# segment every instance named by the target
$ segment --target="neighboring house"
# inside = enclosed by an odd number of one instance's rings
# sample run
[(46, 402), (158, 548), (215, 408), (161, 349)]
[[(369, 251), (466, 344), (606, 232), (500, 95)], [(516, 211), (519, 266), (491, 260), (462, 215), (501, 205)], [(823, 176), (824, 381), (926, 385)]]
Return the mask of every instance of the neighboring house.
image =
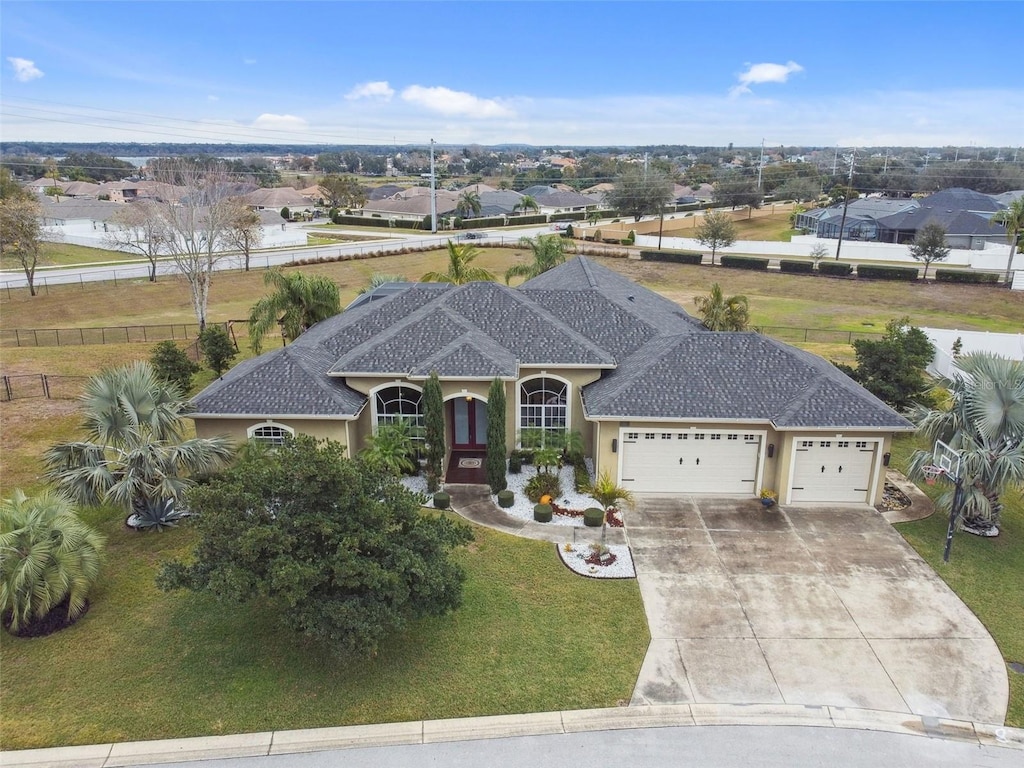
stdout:
[(889, 216), (879, 218), (876, 222), (878, 229), (876, 241), (892, 243), (913, 243), (917, 234), (926, 224), (937, 223), (946, 231), (945, 244), (951, 248), (983, 250), (986, 243), (1002, 244), (1006, 242), (1006, 230), (1004, 226), (991, 222), (989, 216), (964, 210), (956, 210), (922, 205), (918, 208)]
[(389, 184), (371, 188), (368, 192), (368, 200), (375, 201), (392, 198), (405, 189), (405, 187), (393, 184)]
[(841, 225), (844, 239), (872, 241), (877, 240), (879, 231), (877, 220), (882, 217), (900, 213), (917, 208), (919, 203), (913, 200), (878, 198), (861, 198), (849, 201), (846, 207), (846, 213), (844, 222), (844, 206), (841, 204), (827, 208), (812, 209), (798, 214), (795, 221), (795, 226), (813, 233), (822, 238), (838, 238)]
[(42, 215), (42, 223), (44, 227), (60, 227), (66, 232), (82, 235), (96, 231), (106, 231), (106, 222), (118, 211), (123, 209), (123, 204), (100, 200), (63, 197), (59, 201), (45, 196), (41, 201)]
[(481, 208), (479, 217), (487, 217), (507, 215), (518, 213), (520, 209), (516, 208), (523, 198), (523, 194), (510, 190), (493, 190), (478, 192)]
[(291, 187), (280, 187), (276, 188), (260, 188), (243, 195), (244, 202), (255, 210), (270, 210), (278, 212), (287, 207), (291, 213), (313, 210), (314, 206), (311, 201), (297, 190)]
[(343, 313), (318, 324), (288, 346), (241, 363), (193, 398), (196, 432), (202, 437), (225, 433), (238, 440), (252, 438), (273, 443), (298, 433), (336, 439), (357, 453), (379, 426), (400, 419), (423, 424), (422, 388), (431, 371), (438, 372), (443, 389), (449, 469), (466, 452), (485, 453), (488, 385), (495, 376), (506, 382), (507, 450), (515, 448), (522, 430), (578, 430), (598, 473), (607, 470), (615, 481), (632, 491), (757, 496), (763, 486), (779, 490), (782, 502), (879, 503), (892, 435), (914, 429), (910, 423), (823, 359), (753, 332), (733, 333), (709, 332), (671, 301), (584, 257), (578, 257), (513, 289), (497, 283), (391, 285), (382, 289), (384, 297), (363, 296)]
[[(426, 188), (412, 188), (404, 191), (399, 195), (406, 195), (391, 199), (368, 201), (361, 210), (362, 215), (377, 216), (384, 218), (394, 218), (419, 219), (431, 213), (431, 203), (430, 190)], [(456, 208), (459, 194), (445, 190), (436, 190), (436, 212), (439, 217), (452, 213)], [(414, 192), (411, 190), (423, 190)]]
[(553, 186), (536, 185), (522, 190), (521, 195), (533, 197), (538, 204), (540, 213), (545, 214), (579, 211), (583, 211), (602, 204), (603, 196), (589, 196), (578, 193), (570, 189), (559, 189)]

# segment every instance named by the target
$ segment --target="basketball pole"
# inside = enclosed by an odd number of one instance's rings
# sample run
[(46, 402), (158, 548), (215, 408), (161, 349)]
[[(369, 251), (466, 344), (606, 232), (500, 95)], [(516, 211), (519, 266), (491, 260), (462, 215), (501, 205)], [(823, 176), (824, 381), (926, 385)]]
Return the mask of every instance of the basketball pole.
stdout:
[(955, 485), (954, 496), (952, 502), (948, 525), (943, 556), (943, 562), (948, 564), (951, 550), (952, 541), (959, 512), (963, 502), (963, 489), (961, 477), (951, 477)]

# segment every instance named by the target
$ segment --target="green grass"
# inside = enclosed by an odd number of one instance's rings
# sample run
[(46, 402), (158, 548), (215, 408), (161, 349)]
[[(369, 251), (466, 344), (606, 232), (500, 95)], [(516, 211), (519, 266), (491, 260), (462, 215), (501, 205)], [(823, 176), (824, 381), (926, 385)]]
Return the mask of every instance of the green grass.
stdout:
[[(949, 563), (941, 562), (948, 517), (940, 511), (923, 520), (895, 526), (904, 537), (974, 612), (993, 636), (1005, 660), (1024, 663), (1024, 568), (1024, 494), (1018, 489), (1005, 495), (1000, 537), (993, 539), (985, 539), (962, 533), (955, 534)], [(1024, 728), (1024, 676), (1009, 669), (1010, 695), (1006, 725)], [(913, 450), (924, 446), (912, 437), (901, 437), (893, 443), (893, 465), (900, 470), (905, 469)], [(933, 500), (937, 500), (944, 490), (940, 484), (920, 486)]]
[(610, 706), (629, 700), (649, 638), (636, 581), (586, 580), (562, 567), (552, 546), (475, 527), (476, 541), (457, 555), (468, 571), (464, 606), (449, 617), (419, 621), (386, 644), (374, 659), (341, 658), (278, 627), (271, 605), (224, 606), (203, 595), (158, 592), (153, 581), (159, 563), (187, 551), (195, 538), (187, 526), (160, 534), (134, 534), (123, 527), (119, 515), (90, 514), (109, 537), (107, 562), (87, 616), (72, 628), (46, 638), (27, 640), (4, 637), (4, 749), (11, 749), (227, 733)]
[[(40, 251), (38, 267), (55, 266), (61, 267), (97, 263), (128, 261), (146, 261), (145, 257), (135, 254), (71, 244), (62, 243), (42, 242)], [(2, 269), (20, 271), (22, 266), (15, 258), (7, 257), (0, 262)]]

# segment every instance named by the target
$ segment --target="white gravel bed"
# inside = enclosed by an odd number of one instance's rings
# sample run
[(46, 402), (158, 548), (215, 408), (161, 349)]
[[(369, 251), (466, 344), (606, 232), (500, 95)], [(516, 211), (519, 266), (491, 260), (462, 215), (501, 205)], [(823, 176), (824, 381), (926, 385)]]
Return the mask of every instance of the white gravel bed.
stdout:
[(403, 475), (400, 479), (401, 484), (409, 490), (422, 496), (422, 503), (426, 505), (431, 505), (431, 494), (428, 494), (426, 477), (421, 474), (412, 476)]
[(629, 547), (625, 545), (611, 545), (606, 548), (617, 558), (611, 565), (603, 566), (597, 566), (586, 563), (586, 558), (592, 554), (592, 548), (590, 544), (567, 544), (557, 545), (558, 553), (563, 563), (577, 574), (595, 578), (635, 578), (635, 571)]
[[(533, 512), (534, 504), (526, 496), (524, 490), (529, 480), (538, 473), (534, 465), (524, 465), (522, 472), (515, 474), (511, 473), (507, 475), (508, 489), (515, 493), (514, 505), (503, 510), (512, 516), (527, 521), (533, 521)], [(591, 496), (575, 492), (573, 466), (565, 466), (559, 472), (562, 493), (554, 501), (564, 508), (582, 511), (589, 507), (600, 506)], [(554, 514), (550, 524), (580, 527), (584, 525), (582, 517), (570, 517)], [(593, 478), (593, 468), (592, 459), (586, 459), (588, 474)], [(492, 499), (497, 507), (497, 496), (492, 494)]]

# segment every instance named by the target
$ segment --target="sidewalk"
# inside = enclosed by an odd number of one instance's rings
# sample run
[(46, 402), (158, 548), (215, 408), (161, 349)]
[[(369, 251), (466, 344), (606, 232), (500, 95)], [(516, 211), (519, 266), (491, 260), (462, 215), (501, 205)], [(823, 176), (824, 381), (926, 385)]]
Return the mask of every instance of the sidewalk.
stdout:
[(1024, 752), (1024, 730), (883, 711), (795, 705), (739, 705), (693, 704), (615, 708), (397, 723), (272, 732), (4, 752), (0, 752), (0, 767), (107, 768), (200, 760), (281, 755), (344, 749), (414, 745), (526, 736), (567, 734), (634, 729), (728, 725), (778, 726), (804, 726), (882, 732), (960, 742), (974, 746), (999, 747)]

